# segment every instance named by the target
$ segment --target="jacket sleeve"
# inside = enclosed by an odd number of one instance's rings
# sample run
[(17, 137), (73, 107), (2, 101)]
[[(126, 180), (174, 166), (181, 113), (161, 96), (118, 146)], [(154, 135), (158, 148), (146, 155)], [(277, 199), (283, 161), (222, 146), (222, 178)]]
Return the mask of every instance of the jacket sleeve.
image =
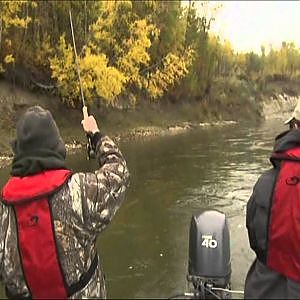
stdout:
[(125, 192), (129, 184), (129, 172), (124, 157), (114, 142), (107, 136), (101, 136), (95, 141), (96, 157), (99, 167), (95, 172), (85, 173), (79, 173), (75, 174), (75, 180), (80, 182), (80, 190), (82, 206), (82, 214), (85, 227), (93, 233), (97, 233), (103, 230), (113, 217), (123, 201), (125, 197)]
[(0, 203), (0, 213), (1, 217), (0, 222), (0, 280), (2, 280), (3, 269), (4, 259), (4, 255), (6, 244), (6, 236), (8, 228), (9, 218), (9, 208), (1, 202)]
[(268, 235), (269, 219), (271, 211), (273, 191), (276, 180), (277, 169), (271, 169), (262, 174), (256, 183), (254, 187), (253, 192), (247, 204), (246, 219), (246, 223), (250, 245), (255, 252), (259, 259), (265, 263), (268, 240), (267, 241)]

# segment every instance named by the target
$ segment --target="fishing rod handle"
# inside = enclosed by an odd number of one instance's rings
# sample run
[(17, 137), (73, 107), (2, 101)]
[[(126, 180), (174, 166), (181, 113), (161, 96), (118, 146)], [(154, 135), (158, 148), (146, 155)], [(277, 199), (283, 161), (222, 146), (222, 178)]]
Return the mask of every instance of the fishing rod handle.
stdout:
[(88, 133), (86, 134), (88, 142), (87, 143), (87, 158), (88, 160), (95, 159), (96, 156), (95, 151), (95, 150), (92, 144), (92, 139), (93, 135), (92, 133)]
[(93, 115), (89, 115), (87, 106), (83, 106), (82, 110), (83, 114), (83, 119), (81, 123), (82, 123), (83, 128), (86, 133), (88, 144), (87, 142), (87, 146), (88, 160), (95, 158), (96, 145), (98, 140), (99, 140), (99, 129), (96, 121)]

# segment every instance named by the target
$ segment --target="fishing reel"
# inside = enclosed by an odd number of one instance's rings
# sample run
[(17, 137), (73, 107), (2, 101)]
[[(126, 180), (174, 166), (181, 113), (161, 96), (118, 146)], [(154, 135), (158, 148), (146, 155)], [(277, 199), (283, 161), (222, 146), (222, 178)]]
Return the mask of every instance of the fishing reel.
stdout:
[(88, 160), (95, 159), (96, 156), (95, 151), (95, 150), (92, 145), (92, 133), (88, 133), (86, 134), (88, 142), (87, 143), (87, 158)]

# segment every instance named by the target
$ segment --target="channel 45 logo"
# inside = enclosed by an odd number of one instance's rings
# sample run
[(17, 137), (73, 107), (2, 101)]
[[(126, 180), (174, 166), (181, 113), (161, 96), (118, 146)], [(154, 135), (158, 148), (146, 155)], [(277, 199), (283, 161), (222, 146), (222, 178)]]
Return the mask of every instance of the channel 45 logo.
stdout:
[(202, 246), (207, 248), (211, 248), (213, 249), (217, 247), (218, 245), (217, 240), (213, 239), (213, 236), (211, 235), (202, 235), (202, 240), (203, 238), (201, 245)]

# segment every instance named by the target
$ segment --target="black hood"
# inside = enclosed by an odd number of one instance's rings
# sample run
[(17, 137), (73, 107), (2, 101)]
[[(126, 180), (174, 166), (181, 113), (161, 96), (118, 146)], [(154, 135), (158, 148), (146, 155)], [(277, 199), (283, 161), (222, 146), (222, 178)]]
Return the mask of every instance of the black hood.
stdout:
[(300, 147), (300, 130), (296, 129), (291, 129), (293, 130), (289, 130), (282, 133), (275, 138), (274, 152), (279, 153), (284, 152), (291, 149), (296, 147)]
[(300, 130), (296, 129), (292, 129), (284, 132), (278, 135), (275, 139), (275, 143), (272, 156), (270, 158), (270, 162), (272, 163), (273, 167), (277, 167), (279, 166), (282, 159), (283, 158), (279, 155), (282, 153), (291, 149), (298, 147), (300, 147)]
[(17, 123), (16, 138), (12, 143), (14, 155), (11, 174), (14, 176), (26, 176), (38, 173), (45, 170), (65, 168), (65, 162), (66, 152), (65, 145), (61, 137), (56, 124), (50, 112), (38, 106), (33, 106), (27, 110)]

